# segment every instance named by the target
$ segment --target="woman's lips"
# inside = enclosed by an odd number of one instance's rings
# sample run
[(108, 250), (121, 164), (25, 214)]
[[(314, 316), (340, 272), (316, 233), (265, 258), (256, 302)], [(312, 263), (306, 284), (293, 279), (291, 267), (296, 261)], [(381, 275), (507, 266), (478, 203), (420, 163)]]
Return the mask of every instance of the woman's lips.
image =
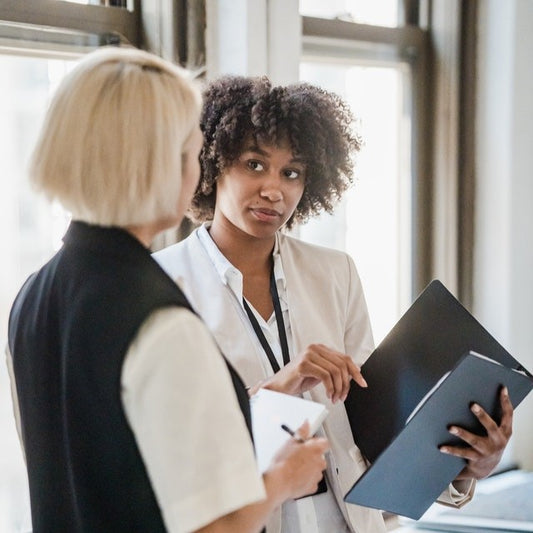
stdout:
[(254, 216), (258, 219), (262, 221), (269, 222), (276, 220), (278, 220), (281, 214), (275, 210), (270, 209), (266, 208), (253, 208), (251, 210)]

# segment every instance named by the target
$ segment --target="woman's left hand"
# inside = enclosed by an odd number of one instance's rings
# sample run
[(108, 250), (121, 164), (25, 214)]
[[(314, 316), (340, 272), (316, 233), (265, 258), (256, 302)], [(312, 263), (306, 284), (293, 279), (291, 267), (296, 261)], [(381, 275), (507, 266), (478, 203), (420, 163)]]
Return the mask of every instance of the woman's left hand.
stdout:
[(487, 432), (486, 436), (477, 435), (455, 425), (449, 428), (450, 433), (460, 438), (467, 443), (469, 447), (451, 446), (446, 445), (439, 448), (441, 452), (467, 459), (467, 464), (457, 477), (457, 480), (470, 478), (481, 479), (488, 476), (494, 469), (499, 462), (512, 433), (513, 407), (509, 398), (507, 388), (503, 387), (500, 393), (500, 401), (502, 412), (502, 417), (499, 425), (477, 404), (473, 404), (471, 409)]

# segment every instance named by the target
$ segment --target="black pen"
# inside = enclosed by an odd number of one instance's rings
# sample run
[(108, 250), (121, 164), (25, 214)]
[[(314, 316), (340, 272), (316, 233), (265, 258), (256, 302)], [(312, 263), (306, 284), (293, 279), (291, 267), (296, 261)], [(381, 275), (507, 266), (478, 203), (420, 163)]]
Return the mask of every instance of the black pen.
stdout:
[(286, 425), (285, 424), (281, 424), (281, 429), (282, 429), (291, 435), (296, 441), (300, 443), (304, 443), (305, 441), (304, 439), (296, 435), (296, 433)]

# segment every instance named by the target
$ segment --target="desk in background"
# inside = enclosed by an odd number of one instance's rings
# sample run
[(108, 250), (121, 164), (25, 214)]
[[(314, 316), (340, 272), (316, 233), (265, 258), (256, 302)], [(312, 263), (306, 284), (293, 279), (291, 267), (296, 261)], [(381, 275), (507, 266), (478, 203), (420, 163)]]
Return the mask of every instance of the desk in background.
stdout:
[(433, 533), (437, 531), (449, 533), (490, 533), (533, 532), (533, 473), (520, 470), (512, 470), (478, 482), (473, 500), (461, 509), (453, 509), (437, 504), (433, 505), (417, 522), (399, 517), (396, 528), (393, 520), (387, 521), (390, 526), (389, 530), (395, 533)]

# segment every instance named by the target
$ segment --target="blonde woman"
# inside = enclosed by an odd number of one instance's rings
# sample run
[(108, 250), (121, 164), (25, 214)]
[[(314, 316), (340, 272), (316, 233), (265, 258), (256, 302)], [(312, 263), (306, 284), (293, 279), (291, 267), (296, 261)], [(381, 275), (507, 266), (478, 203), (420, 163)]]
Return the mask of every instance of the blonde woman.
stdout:
[(325, 464), (326, 439), (310, 439), (301, 445), (293, 439), (280, 451), (263, 477), (258, 473), (249, 431), (250, 415), (247, 394), (238, 375), (219, 353), (214, 342), (180, 290), (150, 256), (149, 245), (157, 233), (179, 223), (197, 185), (199, 174), (198, 155), (203, 141), (199, 128), (200, 96), (184, 71), (152, 55), (138, 50), (110, 48), (91, 53), (66, 77), (54, 96), (32, 159), (31, 176), (35, 186), (70, 211), (73, 218), (60, 251), (25, 283), (14, 303), (10, 316), (8, 355), (16, 417), (27, 464), (34, 532), (121, 532), (260, 531), (271, 512), (287, 499), (297, 497), (315, 489)]

